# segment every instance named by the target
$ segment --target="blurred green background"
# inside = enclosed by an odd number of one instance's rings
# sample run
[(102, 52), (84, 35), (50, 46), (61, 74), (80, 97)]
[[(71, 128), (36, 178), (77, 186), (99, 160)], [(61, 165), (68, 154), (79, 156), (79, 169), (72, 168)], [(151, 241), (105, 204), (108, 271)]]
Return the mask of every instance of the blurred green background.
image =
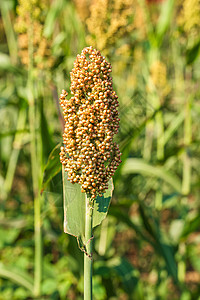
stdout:
[[(119, 97), (120, 129), (117, 138), (122, 154), (122, 162), (114, 177), (115, 190), (108, 216), (94, 232), (94, 266), (93, 287), (95, 300), (129, 300), (196, 300), (200, 299), (200, 111), (200, 0), (73, 0), (0, 0), (0, 194), (1, 198), (0, 225), (0, 300), (31, 299), (83, 299), (83, 254), (79, 249), (75, 238), (63, 233), (62, 181), (59, 148), (62, 142), (63, 118), (58, 99), (63, 88), (69, 91), (71, 70), (76, 57), (84, 47), (92, 45), (100, 51), (112, 65), (114, 89)], [(38, 222), (42, 238), (42, 278), (39, 294), (34, 293), (34, 260), (37, 235), (34, 235), (34, 216), (38, 206), (42, 211)]]

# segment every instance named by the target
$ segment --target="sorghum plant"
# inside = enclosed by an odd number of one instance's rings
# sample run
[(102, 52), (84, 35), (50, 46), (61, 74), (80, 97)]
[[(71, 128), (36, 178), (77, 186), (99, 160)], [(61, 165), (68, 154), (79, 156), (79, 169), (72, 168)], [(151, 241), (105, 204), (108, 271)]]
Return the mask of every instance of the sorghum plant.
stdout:
[(42, 89), (42, 84), (36, 78), (36, 74), (40, 73), (41, 70), (46, 70), (53, 65), (53, 60), (50, 49), (51, 42), (46, 39), (43, 34), (45, 20), (48, 10), (49, 0), (40, 1), (36, 0), (24, 1), (26, 0), (18, 0), (17, 12), (18, 16), (16, 20), (15, 29), (18, 34), (18, 45), (19, 49), (18, 54), (21, 60), (21, 63), (27, 67), (28, 71), (27, 77), (28, 103), (29, 103), (28, 112), (30, 136), (31, 171), (32, 175), (34, 205), (34, 234), (35, 250), (34, 273), (34, 296), (39, 296), (41, 292), (42, 270), (42, 237), (41, 204), (41, 195), (40, 195), (42, 172), (42, 157), (39, 145), (42, 145), (42, 140), (40, 139), (38, 127), (39, 112), (39, 104), (36, 98), (37, 93)]
[(67, 92), (63, 89), (60, 99), (60, 103), (63, 109), (65, 124), (63, 139), (64, 147), (61, 147), (60, 158), (63, 165), (64, 171), (68, 173), (68, 180), (73, 184), (77, 183), (81, 185), (81, 192), (85, 194), (86, 207), (85, 214), (85, 241), (86, 247), (84, 269), (84, 299), (92, 299), (92, 245), (92, 231), (93, 223), (92, 218), (95, 213), (95, 208), (94, 204), (98, 196), (103, 200), (103, 195), (108, 187), (108, 180), (112, 177), (120, 162), (120, 152), (118, 146), (113, 140), (114, 135), (118, 132), (119, 124), (119, 120), (117, 108), (118, 106), (118, 98), (112, 87), (111, 66), (99, 52), (91, 47), (83, 48), (81, 55), (78, 55), (74, 64), (74, 68), (71, 73), (71, 86), (70, 88), (72, 96), (68, 101), (67, 97)]

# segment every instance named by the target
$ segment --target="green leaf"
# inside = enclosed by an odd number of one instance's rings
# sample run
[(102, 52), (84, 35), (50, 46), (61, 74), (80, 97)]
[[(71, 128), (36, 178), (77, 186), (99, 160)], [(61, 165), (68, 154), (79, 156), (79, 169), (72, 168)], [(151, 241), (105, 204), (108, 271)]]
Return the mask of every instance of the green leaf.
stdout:
[(26, 299), (24, 300), (28, 299), (28, 296), (30, 296), (28, 291), (22, 287), (20, 287), (16, 289), (14, 293), (14, 299), (19, 299), (21, 300)]
[(4, 266), (1, 262), (0, 267), (0, 276), (4, 278), (8, 279), (24, 287), (32, 292), (33, 292), (33, 280), (31, 276), (27, 273), (21, 270), (14, 268)]
[(142, 229), (141, 226), (136, 225), (128, 216), (128, 211), (127, 213), (123, 212), (122, 208), (118, 207), (115, 205), (113, 205), (110, 209), (110, 215), (115, 217), (116, 218), (121, 222), (122, 222), (128, 226), (136, 232), (136, 234), (140, 236), (141, 238), (141, 239), (145, 240), (149, 243), (154, 247), (156, 247), (155, 246), (150, 238), (146, 235), (145, 234), (141, 229)]
[(93, 293), (96, 300), (99, 300), (106, 299), (106, 290), (102, 282), (101, 277), (97, 276), (96, 275), (93, 279)]
[(0, 52), (0, 72), (1, 70), (3, 71), (7, 71), (15, 73), (22, 73), (23, 70), (21, 70), (13, 65), (12, 65), (9, 55), (8, 55), (4, 53)]
[(5, 226), (7, 228), (11, 227), (12, 228), (18, 229), (19, 228), (24, 228), (27, 224), (27, 220), (24, 218), (19, 217), (14, 219), (8, 218), (4, 218), (0, 219), (0, 226)]
[(186, 55), (186, 62), (188, 65), (193, 63), (196, 59), (197, 58), (200, 51), (200, 38), (193, 46), (193, 47), (187, 50)]
[(177, 116), (173, 116), (173, 118), (171, 122), (168, 126), (166, 130), (165, 129), (164, 139), (164, 143), (167, 144), (167, 143), (173, 135), (177, 130), (182, 123), (184, 119), (185, 114), (182, 110)]
[(147, 212), (148, 208), (146, 207), (141, 203), (140, 204), (140, 214), (145, 228), (152, 238), (154, 239), (155, 243), (155, 251), (156, 251), (162, 256), (165, 261), (166, 268), (171, 276), (172, 276), (175, 282), (177, 282), (177, 269), (176, 262), (174, 257), (175, 253), (175, 249), (173, 246), (166, 244), (162, 241), (162, 236), (160, 232), (160, 226), (152, 216), (153, 215), (147, 214)]
[(16, 240), (20, 233), (20, 229), (18, 228), (8, 228), (10, 229), (6, 228), (7, 229), (0, 228), (0, 237), (1, 235), (0, 244), (0, 249), (5, 247), (6, 244), (10, 244), (14, 243), (15, 239)]
[(55, 27), (55, 23), (58, 17), (62, 11), (64, 6), (65, 6), (65, 1), (63, 0), (59, 1), (54, 1), (50, 8), (46, 18), (44, 29), (44, 36), (48, 38), (52, 35), (53, 32)]
[(200, 216), (199, 214), (195, 216), (192, 220), (188, 221), (185, 222), (185, 225), (182, 232), (181, 237), (183, 239), (187, 238), (189, 234), (193, 233), (194, 232), (199, 230), (200, 224)]
[[(42, 145), (43, 155), (44, 159), (48, 157), (50, 153), (50, 150), (53, 148), (54, 144), (52, 140), (52, 136), (51, 136), (49, 128), (50, 128), (48, 123), (47, 120), (44, 110), (44, 106), (43, 101), (44, 100), (40, 99), (40, 131), (42, 141)], [(46, 163), (46, 160), (45, 161)]]
[(195, 270), (198, 272), (200, 272), (200, 266), (199, 251), (198, 246), (199, 242), (195, 245), (196, 244), (191, 244), (191, 245), (187, 247), (187, 254), (188, 258), (194, 269)]
[(58, 285), (56, 280), (53, 278), (54, 279), (50, 278), (48, 278), (44, 280), (42, 284), (42, 293), (46, 295), (50, 295), (54, 293), (57, 289), (57, 285)]
[(128, 158), (125, 163), (123, 167), (122, 172), (123, 175), (130, 174), (138, 174), (138, 173), (143, 175), (148, 176), (156, 177), (163, 180), (174, 188), (177, 192), (181, 193), (181, 183), (179, 179), (176, 175), (169, 172), (164, 169), (164, 167), (157, 166), (153, 166), (141, 159), (133, 158)]
[(172, 18), (173, 9), (174, 5), (174, 0), (167, 0), (162, 4), (161, 13), (158, 21), (156, 30), (157, 32), (157, 38), (159, 42), (159, 44), (162, 40), (164, 35), (170, 24), (170, 22)]
[(136, 286), (138, 282), (138, 273), (128, 261), (124, 258), (120, 258), (118, 262), (115, 258), (115, 262), (113, 265), (114, 268), (117, 273), (120, 277), (124, 286), (125, 290), (130, 294), (132, 293)]
[(59, 156), (61, 143), (59, 143), (52, 151), (49, 156), (47, 163), (44, 168), (43, 182), (42, 186), (42, 190), (44, 190), (44, 189), (53, 177), (57, 175), (61, 170), (62, 169), (62, 165), (61, 165)]
[(1, 69), (6, 69), (11, 67), (12, 65), (10, 59), (10, 57), (6, 54), (0, 52), (0, 63)]
[[(85, 201), (85, 193), (81, 192), (81, 184), (74, 184), (70, 183), (67, 179), (67, 172), (65, 172), (63, 167), (62, 173), (63, 175), (63, 186), (64, 208), (64, 232), (70, 234), (79, 238), (84, 242), (85, 240), (84, 235), (85, 237), (85, 209), (86, 205)], [(112, 179), (110, 179), (108, 188), (102, 197), (98, 196), (95, 200), (94, 204), (93, 217), (93, 228), (100, 224), (106, 216), (107, 214), (111, 199), (113, 190), (114, 189)]]
[(173, 250), (173, 247), (170, 245), (165, 244), (158, 241), (158, 245), (160, 253), (163, 257), (165, 261), (166, 265), (166, 268), (171, 276), (172, 276), (176, 283), (177, 283), (178, 278), (177, 277), (177, 265), (174, 256), (175, 254)]
[(113, 277), (113, 275), (117, 275), (120, 279), (127, 293), (132, 294), (138, 283), (138, 280), (139, 274), (138, 270), (134, 268), (130, 262), (124, 258), (116, 257), (107, 261), (99, 262), (95, 267), (95, 272), (94, 270), (95, 275), (99, 275), (105, 278)]
[(155, 112), (148, 118), (142, 122), (142, 123), (137, 130), (134, 130), (132, 127), (129, 133), (128, 131), (126, 134), (126, 138), (122, 141), (122, 144), (120, 141), (120, 147), (122, 154), (121, 159), (122, 161), (118, 167), (114, 175), (114, 183), (116, 180), (120, 180), (121, 176), (121, 170), (126, 161), (127, 157), (128, 158), (132, 145), (137, 137), (138, 137), (145, 128), (147, 123), (154, 119), (155, 115), (156, 115), (157, 111), (153, 111)]
[(23, 129), (19, 130), (11, 130), (7, 132), (0, 132), (0, 138), (2, 138), (15, 135), (16, 134), (20, 134), (29, 132), (28, 131), (28, 129)]
[(174, 244), (178, 244), (178, 243), (180, 239), (180, 237), (182, 233), (184, 224), (184, 220), (180, 219), (176, 219), (178, 220), (173, 220), (170, 225), (169, 232), (171, 240)]

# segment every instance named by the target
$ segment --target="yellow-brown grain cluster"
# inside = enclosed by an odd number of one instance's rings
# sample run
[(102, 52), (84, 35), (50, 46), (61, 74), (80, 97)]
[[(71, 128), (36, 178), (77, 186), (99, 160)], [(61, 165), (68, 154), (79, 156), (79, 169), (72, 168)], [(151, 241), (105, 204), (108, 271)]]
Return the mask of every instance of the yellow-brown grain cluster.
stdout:
[(31, 50), (33, 57), (33, 65), (39, 69), (43, 69), (47, 67), (51, 67), (53, 63), (53, 58), (52, 60), (50, 48), (51, 44), (43, 35), (44, 24), (48, 9), (49, 0), (42, 0), (44, 1), (36, 0), (28, 0), (30, 1), (23, 0), (19, 0), (19, 3), (17, 7), (17, 13), (18, 15), (15, 26), (15, 29), (18, 34), (19, 57), (21, 58), (21, 62), (25, 65), (29, 64)]
[(74, 68), (70, 74), (71, 80), (71, 84), (70, 91), (73, 96), (68, 101), (66, 98), (67, 92), (63, 89), (60, 99), (60, 103), (63, 109), (65, 124), (63, 139), (64, 147), (61, 147), (60, 159), (65, 168), (65, 171), (68, 172), (68, 179), (72, 183), (79, 183), (82, 187), (82, 191), (90, 195), (92, 199), (105, 192), (108, 187), (108, 180), (112, 177), (120, 162), (120, 152), (117, 144), (113, 142), (113, 137), (118, 131), (119, 126), (118, 107), (118, 98), (112, 86), (111, 66), (99, 52), (91, 47), (83, 48), (81, 55), (78, 55), (74, 64)]
[(134, 1), (130, 0), (99, 0), (97, 1), (93, 1), (90, 7), (90, 12), (91, 12), (90, 16), (87, 20), (87, 24), (90, 35), (88, 35), (87, 40), (88, 42), (96, 47), (101, 50), (104, 50), (113, 45), (122, 37), (126, 34), (131, 32), (134, 27), (133, 21), (132, 19), (134, 15)]
[(184, 31), (191, 36), (195, 38), (196, 36), (198, 39), (199, 35), (200, 25), (200, 0), (183, 0), (185, 1), (180, 1), (181, 7), (180, 15), (178, 18), (178, 24), (182, 26)]
[(152, 82), (161, 96), (166, 96), (170, 91), (170, 87), (167, 78), (167, 68), (165, 64), (159, 60), (155, 60), (152, 64), (150, 68), (150, 77)]
[(89, 17), (90, 13), (90, 12), (89, 8), (92, 0), (73, 0), (74, 3), (79, 16), (82, 22), (86, 22), (84, 21)]

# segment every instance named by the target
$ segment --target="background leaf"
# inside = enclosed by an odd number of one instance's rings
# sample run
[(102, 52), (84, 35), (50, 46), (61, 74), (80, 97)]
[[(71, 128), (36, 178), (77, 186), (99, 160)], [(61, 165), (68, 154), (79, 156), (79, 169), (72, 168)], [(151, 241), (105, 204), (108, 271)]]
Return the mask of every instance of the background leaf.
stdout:
[(197, 58), (199, 54), (200, 50), (200, 40), (199, 40), (192, 46), (194, 47), (189, 48), (186, 52), (186, 61), (188, 65), (192, 64)]
[(6, 278), (19, 284), (23, 286), (32, 292), (33, 292), (33, 280), (28, 273), (25, 272), (17, 269), (16, 271), (16, 268), (13, 268), (4, 266), (1, 262), (0, 267), (0, 276), (4, 278)]
[(55, 176), (61, 171), (62, 167), (60, 161), (60, 156), (59, 156), (61, 144), (60, 142), (51, 152), (48, 159), (47, 163), (44, 168), (44, 171), (42, 188), (44, 191), (44, 189), (54, 176)]
[(159, 178), (163, 180), (167, 183), (171, 185), (174, 189), (180, 193), (181, 193), (181, 183), (179, 179), (176, 175), (172, 174), (165, 169), (165, 168), (158, 166), (153, 166), (141, 159), (135, 158), (128, 158), (125, 163), (122, 170), (122, 174), (126, 175), (127, 174), (135, 174), (139, 173), (140, 174)]

